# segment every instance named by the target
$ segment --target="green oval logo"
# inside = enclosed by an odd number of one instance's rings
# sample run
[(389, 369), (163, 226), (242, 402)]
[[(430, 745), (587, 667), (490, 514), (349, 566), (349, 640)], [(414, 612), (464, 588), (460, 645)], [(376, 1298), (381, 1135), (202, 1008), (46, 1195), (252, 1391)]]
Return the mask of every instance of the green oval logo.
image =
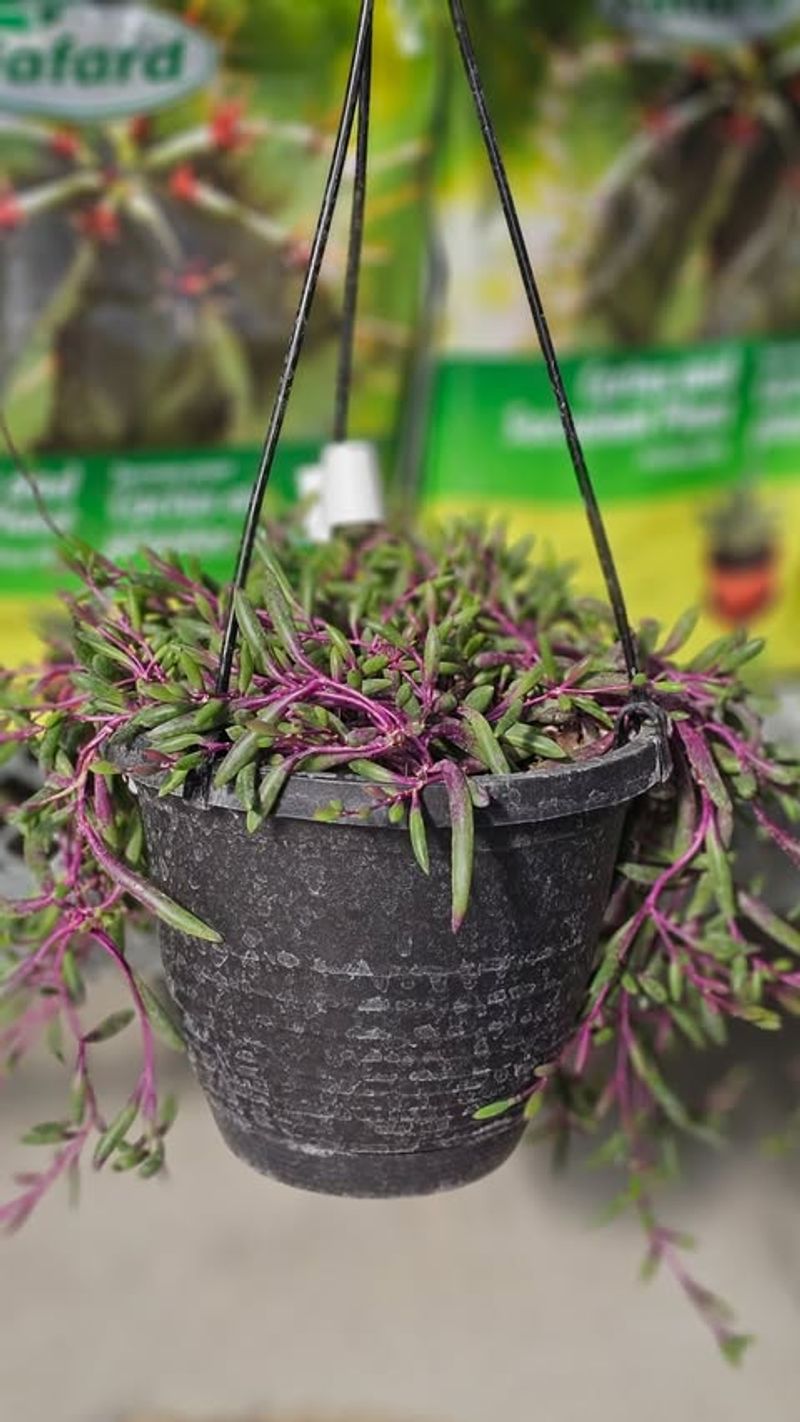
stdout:
[(800, 0), (602, 0), (603, 12), (609, 20), (636, 33), (687, 43), (711, 45), (726, 45), (749, 39), (763, 38), (781, 31), (800, 19)]
[(152, 11), (146, 4), (126, 3), (108, 8), (79, 0), (33, 0), (4, 3), (0, 0), (0, 110), (56, 116), (85, 122), (150, 112), (169, 105), (209, 83), (219, 64), (217, 48), (209, 38), (173, 17)]

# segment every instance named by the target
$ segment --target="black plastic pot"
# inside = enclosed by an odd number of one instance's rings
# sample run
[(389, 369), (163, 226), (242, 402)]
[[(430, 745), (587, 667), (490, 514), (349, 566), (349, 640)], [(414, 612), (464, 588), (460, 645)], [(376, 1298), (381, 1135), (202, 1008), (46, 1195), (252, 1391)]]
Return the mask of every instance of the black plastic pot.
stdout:
[[(629, 745), (593, 762), (485, 781), (492, 807), (478, 813), (475, 880), (470, 912), (460, 935), (450, 931), (449, 813), (443, 790), (426, 793), (433, 867), (429, 880), (417, 868), (405, 830), (389, 826), (372, 787), (360, 781), (298, 775), (286, 789), (278, 814), (251, 837), (235, 801), (225, 793), (204, 803), (157, 795), (151, 783), (138, 781), (153, 880), (219, 931), (224, 942), (214, 947), (161, 927), (164, 968), (187, 1035), (191, 1060), (223, 1135), (234, 1151), (258, 1170), (295, 1186), (339, 1195), (385, 1197), (431, 1193), (476, 1181), (506, 1160), (524, 1133), (521, 1108), (492, 1123), (475, 1123), (477, 1109), (530, 1088), (536, 1068), (555, 1059), (573, 1029), (591, 969), (629, 803), (662, 779), (663, 749), (656, 732), (645, 730)], [(313, 814), (336, 797), (348, 811), (370, 811), (369, 818), (349, 825), (315, 823)]]

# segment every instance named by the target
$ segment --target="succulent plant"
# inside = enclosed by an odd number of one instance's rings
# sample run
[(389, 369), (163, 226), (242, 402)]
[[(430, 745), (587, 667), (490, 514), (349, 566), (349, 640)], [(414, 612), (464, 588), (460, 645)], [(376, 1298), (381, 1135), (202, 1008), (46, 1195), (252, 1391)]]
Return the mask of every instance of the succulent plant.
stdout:
[[(460, 524), (427, 538), (381, 530), (357, 546), (341, 540), (310, 549), (289, 525), (263, 532), (248, 592), (237, 601), (242, 637), (231, 693), (214, 693), (228, 595), (190, 562), (149, 554), (122, 568), (70, 539), (60, 545), (81, 586), (64, 600), (71, 621), (36, 671), (3, 676), (3, 754), (27, 747), (42, 768), (44, 786), (13, 814), (35, 884), (26, 900), (2, 903), (0, 1060), (16, 1066), (42, 1037), (63, 1063), (71, 1094), (64, 1111), (30, 1131), (30, 1147), (53, 1151), (47, 1164), (22, 1174), (0, 1220), (19, 1227), (59, 1178), (76, 1175), (84, 1152), (93, 1151), (95, 1165), (152, 1176), (162, 1170), (174, 1106), (160, 1101), (153, 1034), (181, 1040), (169, 1006), (136, 972), (125, 951), (126, 926), (143, 913), (205, 939), (214, 931), (150, 884), (138, 806), (120, 770), (120, 743), (166, 795), (199, 794), (209, 779), (235, 788), (254, 834), (274, 808), (289, 776), (320, 768), (361, 777), (409, 833), (409, 851), (427, 869), (427, 830), (420, 791), (443, 782), (452, 803), (453, 931), (469, 911), (474, 817), (484, 802), (479, 773), (537, 775), (551, 763), (601, 756), (612, 748), (631, 692), (608, 608), (573, 592), (567, 571), (482, 525)], [(622, 1190), (613, 1208), (633, 1210), (647, 1236), (647, 1271), (669, 1267), (732, 1361), (747, 1346), (717, 1299), (690, 1277), (682, 1257), (684, 1237), (659, 1220), (653, 1196), (676, 1171), (681, 1140), (715, 1141), (735, 1096), (718, 1090), (708, 1103), (682, 1099), (673, 1080), (683, 1054), (722, 1045), (731, 1022), (776, 1031), (800, 1008), (800, 931), (770, 908), (757, 885), (738, 882), (733, 836), (738, 821), (749, 821), (799, 865), (800, 765), (793, 755), (769, 744), (757, 703), (741, 676), (761, 646), (737, 633), (688, 658), (680, 654), (696, 620), (689, 615), (667, 636), (652, 622), (639, 629), (646, 693), (669, 720), (675, 769), (671, 784), (651, 794), (631, 815), (594, 975), (573, 1039), (559, 1061), (542, 1070), (525, 1108), (537, 1134), (554, 1142), (560, 1155), (573, 1135), (589, 1135), (600, 1159), (620, 1172)], [(135, 1020), (142, 1038), (143, 1068), (122, 1111), (109, 1120), (94, 1083), (97, 1047)], [(86, 968), (98, 956), (115, 965), (132, 1004), (100, 1022), (93, 1017)], [(479, 1117), (490, 1121), (520, 1102), (487, 1102)], [(334, 777), (326, 820), (342, 820)]]

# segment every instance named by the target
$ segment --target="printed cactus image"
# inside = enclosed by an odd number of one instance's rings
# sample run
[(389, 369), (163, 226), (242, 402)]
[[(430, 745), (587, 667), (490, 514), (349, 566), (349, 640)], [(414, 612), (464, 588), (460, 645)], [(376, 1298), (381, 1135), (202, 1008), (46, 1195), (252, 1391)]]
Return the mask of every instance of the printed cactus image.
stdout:
[[(274, 0), (245, 9), (193, 1), (172, 10), (191, 39), (200, 23), (208, 30), (207, 51), (222, 56), (214, 81), (167, 108), (72, 123), (46, 111), (56, 82), (35, 86), (36, 112), (15, 112), (14, 74), (27, 56), (48, 64), (61, 43), (63, 77), (78, 60), (97, 61), (81, 80), (89, 91), (106, 79), (110, 52), (97, 45), (81, 49), (71, 31), (49, 49), (18, 48), (6, 59), (0, 34), (0, 389), (28, 443), (43, 451), (116, 451), (256, 439), (279, 376), (333, 139), (338, 93), (338, 56), (326, 55), (326, 84), (312, 95), (307, 72), (301, 102), (242, 62), (264, 26), (273, 23), (276, 47), (292, 45), (288, 18)], [(403, 208), (413, 207), (415, 168), (423, 151), (421, 141), (376, 146), (380, 206), (367, 242), (362, 352), (370, 356), (355, 371), (374, 403), (382, 398), (410, 338), (408, 315), (398, 313), (396, 295), (382, 295), (380, 279), (399, 254), (409, 271), (418, 255), (403, 225)], [(329, 371), (335, 355), (347, 231), (345, 201), (309, 335), (309, 353)], [(111, 56), (135, 79), (137, 61), (149, 62), (148, 78), (168, 80), (167, 45), (150, 49), (119, 48)], [(398, 247), (379, 227), (387, 212), (400, 213)], [(81, 3), (70, 11), (85, 38), (93, 7)], [(39, 32), (69, 8), (62, 5), (37, 10)], [(15, 4), (0, 13), (12, 34), (25, 14)], [(170, 7), (124, 5), (123, 11), (159, 15)], [(342, 28), (332, 15), (332, 45)]]
[[(109, 447), (223, 437), (232, 427), (236, 406), (224, 363), (223, 329), (238, 337), (250, 376), (265, 375), (265, 352), (277, 366), (291, 293), (291, 240), (274, 222), (236, 197), (223, 158), (254, 139), (253, 130), (224, 103), (211, 113), (208, 124), (162, 143), (148, 141), (148, 125), (138, 122), (85, 136), (65, 129), (6, 121), (1, 135), (38, 151), (38, 162), (18, 186), (7, 183), (0, 202), (5, 339), (2, 375), (6, 384), (42, 316), (53, 313), (42, 376), (51, 380), (50, 410), (43, 441), (56, 448)], [(180, 161), (182, 148), (191, 150), (194, 162)], [(271, 286), (272, 301), (264, 308), (264, 286)], [(216, 157), (218, 170), (212, 183), (209, 171)]]
[[(643, 346), (795, 331), (800, 320), (800, 12), (794, 3), (757, 14), (752, 6), (632, 4), (593, 0), (568, 6), (510, 0), (490, 23), (475, 5), (474, 27), (526, 234), (547, 293), (555, 334), (565, 347), (635, 349)], [(498, 270), (507, 255), (502, 225), (483, 207), (473, 242), (463, 242), (464, 205), (484, 189), (477, 175), (482, 152), (460, 138), (463, 115), (459, 108), (446, 201), (454, 220), (450, 256), (454, 279), (450, 337), (453, 345), (483, 343), (465, 309), (468, 303), (485, 305), (516, 348), (532, 341), (530, 325), (511, 267)]]
[(714, 338), (795, 329), (800, 319), (800, 281), (797, 276), (800, 223), (800, 48), (789, 40), (758, 40), (703, 50), (632, 41), (626, 47), (627, 84), (640, 115), (638, 131), (602, 178), (585, 269), (584, 311), (609, 337), (625, 345), (643, 344), (673, 333)]
[[(121, 447), (220, 438), (231, 432), (237, 415), (232, 343), (256, 399), (279, 370), (297, 275), (296, 239), (274, 219), (248, 204), (235, 173), (236, 156), (264, 136), (264, 125), (249, 123), (235, 101), (215, 105), (206, 122), (161, 141), (151, 139), (149, 123), (138, 121), (83, 136), (64, 129), (6, 123), (3, 137), (25, 138), (40, 149), (37, 178), (6, 188), (0, 208), (9, 315), (18, 317), (2, 375), (13, 375), (13, 360), (45, 308), (54, 313), (49, 335), (50, 410), (43, 441), (57, 449)], [(332, 308), (316, 324), (316, 337), (336, 327)], [(39, 258), (50, 253), (50, 270), (41, 271)], [(23, 300), (26, 289), (37, 294), (29, 304)]]

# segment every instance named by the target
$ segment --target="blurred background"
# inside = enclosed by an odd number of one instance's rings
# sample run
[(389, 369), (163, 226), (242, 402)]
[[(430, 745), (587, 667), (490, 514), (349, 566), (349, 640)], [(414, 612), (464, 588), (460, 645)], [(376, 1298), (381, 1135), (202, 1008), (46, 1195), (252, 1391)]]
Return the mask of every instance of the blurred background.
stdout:
[[(442, 1200), (373, 1205), (303, 1197), (251, 1175), (227, 1154), (189, 1077), (172, 1061), (183, 1104), (165, 1185), (91, 1178), (78, 1212), (57, 1197), (3, 1250), (0, 1415), (12, 1422), (525, 1422), (662, 1422), (680, 1415), (793, 1422), (797, 1415), (800, 1252), (796, 1167), (767, 1160), (758, 1145), (796, 1092), (800, 1044), (760, 1038), (751, 1111), (726, 1157), (692, 1159), (669, 1219), (702, 1237), (698, 1271), (733, 1299), (761, 1341), (739, 1374), (726, 1368), (669, 1280), (640, 1288), (635, 1226), (591, 1227), (608, 1193), (596, 1173), (553, 1177), (544, 1158), (525, 1150), (494, 1179)], [(281, 366), (332, 141), (357, 10), (356, 0), (0, 0), (0, 382), (3, 404), (61, 526), (122, 557), (143, 544), (177, 548), (228, 577), (261, 437)], [(769, 639), (760, 674), (783, 738), (800, 736), (800, 1), (472, 0), (468, 7), (515, 188), (634, 615), (671, 620), (693, 602), (704, 609), (699, 638), (746, 625)], [(355, 378), (353, 432), (378, 441), (394, 502), (432, 516), (486, 508), (573, 564), (582, 587), (601, 588), (551, 400), (441, 0), (378, 0), (371, 184)], [(26, 484), (0, 460), (0, 662), (30, 659), (65, 581)], [(330, 435), (347, 232), (347, 203), (338, 219), (272, 490), (275, 510), (297, 500), (297, 474)], [(8, 1143), (53, 1111), (54, 1075), (44, 1058), (28, 1067), (2, 1101), (3, 1176), (22, 1159)], [(108, 1050), (109, 1088), (124, 1091), (132, 1068), (123, 1043)], [(0, 893), (21, 884), (13, 834), (0, 849)], [(6, 772), (2, 794), (11, 802), (32, 784), (24, 762)], [(794, 908), (794, 887), (768, 862), (772, 901)]]

